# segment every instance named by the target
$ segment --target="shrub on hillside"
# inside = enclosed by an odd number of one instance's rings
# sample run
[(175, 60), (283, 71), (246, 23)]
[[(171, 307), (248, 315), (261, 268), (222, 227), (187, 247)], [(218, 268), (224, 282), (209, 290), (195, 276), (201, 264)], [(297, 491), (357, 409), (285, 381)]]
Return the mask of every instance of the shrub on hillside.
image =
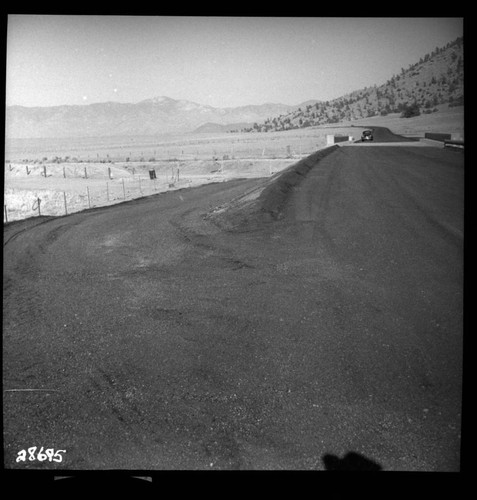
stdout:
[(415, 102), (409, 105), (405, 105), (403, 109), (401, 114), (401, 118), (408, 118), (421, 115), (420, 114), (420, 110), (418, 104)]

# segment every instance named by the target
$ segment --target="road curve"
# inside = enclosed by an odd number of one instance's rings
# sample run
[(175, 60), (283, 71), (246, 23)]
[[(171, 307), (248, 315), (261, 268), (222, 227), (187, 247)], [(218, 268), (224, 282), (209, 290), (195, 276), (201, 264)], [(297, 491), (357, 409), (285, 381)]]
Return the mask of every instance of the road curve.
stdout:
[[(319, 161), (293, 191), (280, 219), (225, 231), (204, 215), (257, 185), (255, 180), (241, 180), (168, 193), (65, 217), (9, 224), (4, 228), (4, 461), (8, 468), (167, 470), (171, 469), (325, 469), (347, 455), (384, 470), (449, 471), (459, 470), (462, 364), (463, 196), (463, 154), (440, 149), (390, 146), (377, 148), (342, 147)], [(63, 462), (16, 461), (20, 450), (33, 446), (65, 450)]]
[(373, 139), (372, 143), (386, 143), (409, 142), (415, 142), (419, 140), (416, 138), (405, 137), (394, 133), (389, 129), (385, 127), (379, 126), (375, 126), (371, 125), (366, 128), (373, 131)]

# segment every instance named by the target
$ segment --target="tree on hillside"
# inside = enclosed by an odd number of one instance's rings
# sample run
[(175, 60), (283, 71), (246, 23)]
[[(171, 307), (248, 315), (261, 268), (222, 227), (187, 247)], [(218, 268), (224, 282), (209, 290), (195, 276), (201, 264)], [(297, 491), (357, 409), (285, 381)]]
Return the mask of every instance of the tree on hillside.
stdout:
[(401, 118), (408, 118), (421, 115), (420, 114), (420, 110), (418, 105), (416, 101), (411, 104), (405, 104), (403, 107), (402, 113), (401, 114)]

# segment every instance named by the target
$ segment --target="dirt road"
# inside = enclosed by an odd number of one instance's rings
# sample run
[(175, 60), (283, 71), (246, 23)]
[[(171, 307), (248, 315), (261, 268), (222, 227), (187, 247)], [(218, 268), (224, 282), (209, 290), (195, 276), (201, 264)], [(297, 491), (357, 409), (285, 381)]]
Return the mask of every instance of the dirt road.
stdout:
[[(342, 147), (318, 162), (292, 194), (280, 219), (227, 232), (203, 215), (256, 185), (256, 180), (235, 181), (168, 193), (66, 217), (15, 223), (5, 227), (4, 266), (4, 424), (5, 466), (10, 468), (87, 469), (324, 469), (331, 458), (355, 452), (385, 470), (459, 470), (462, 348), (463, 212), (463, 154), (439, 148), (391, 146), (385, 147)], [(35, 446), (63, 451), (63, 462), (16, 461), (20, 450)]]

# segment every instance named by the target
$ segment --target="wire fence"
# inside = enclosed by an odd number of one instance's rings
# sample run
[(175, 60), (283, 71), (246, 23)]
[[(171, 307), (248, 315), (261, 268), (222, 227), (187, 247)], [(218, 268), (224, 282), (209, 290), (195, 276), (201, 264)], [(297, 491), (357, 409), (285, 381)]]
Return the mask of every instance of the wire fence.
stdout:
[(290, 159), (274, 159), (247, 161), (207, 161), (199, 169), (185, 162), (180, 162), (158, 169), (141, 165), (127, 169), (84, 166), (80, 169), (76, 166), (25, 166), (25, 172), (21, 166), (16, 165), (11, 169), (12, 176), (10, 181), (5, 183), (4, 202), (4, 223), (37, 216), (61, 216), (84, 210), (115, 204), (168, 191), (206, 184), (212, 182), (220, 182), (238, 178), (252, 178), (269, 176), (290, 164)]
[(13, 188), (6, 188), (4, 199), (4, 223), (36, 216), (56, 216), (65, 215), (84, 210), (105, 206), (152, 195), (157, 193), (189, 186), (194, 181), (190, 179), (180, 178), (180, 174), (176, 172), (174, 177), (166, 180), (141, 176), (104, 181), (87, 182), (82, 188), (74, 184), (68, 189), (61, 190), (55, 189), (41, 189), (25, 190)]

